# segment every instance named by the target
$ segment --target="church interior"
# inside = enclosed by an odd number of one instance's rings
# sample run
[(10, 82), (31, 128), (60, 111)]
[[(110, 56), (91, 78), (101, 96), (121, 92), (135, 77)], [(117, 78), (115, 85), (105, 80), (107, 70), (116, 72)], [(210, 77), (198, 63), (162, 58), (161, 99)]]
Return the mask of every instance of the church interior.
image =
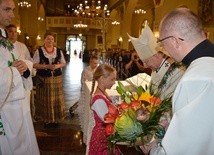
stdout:
[[(99, 57), (99, 63), (103, 63), (106, 59), (109, 53), (121, 50), (128, 54), (134, 48), (127, 34), (132, 36), (138, 38), (146, 23), (148, 24), (156, 37), (159, 38), (159, 32), (158, 30), (161, 19), (171, 10), (178, 7), (188, 7), (201, 17), (206, 35), (209, 40), (214, 41), (214, 2), (203, 0), (126, 0), (86, 0), (59, 0), (14, 0), (16, 5), (15, 16), (12, 23), (16, 25), (18, 29), (18, 40), (26, 45), (32, 56), (38, 47), (42, 46), (44, 42), (44, 35), (47, 31), (55, 33), (55, 46), (61, 49), (64, 53), (67, 64), (63, 69), (63, 86), (66, 109), (66, 117), (59, 127), (45, 128), (42, 122), (32, 118), (41, 155), (82, 155), (86, 153), (86, 146), (83, 140), (83, 134), (81, 131), (77, 114), (75, 110), (78, 105), (78, 101), (80, 96), (81, 84), (80, 82), (82, 69), (88, 65), (88, 53), (98, 52)], [(123, 155), (134, 155), (143, 154), (132, 147), (122, 146)], [(34, 102), (35, 86), (31, 96), (31, 109), (34, 110)], [(119, 80), (124, 78), (121, 73), (118, 77)], [(85, 8), (88, 4), (89, 9)]]

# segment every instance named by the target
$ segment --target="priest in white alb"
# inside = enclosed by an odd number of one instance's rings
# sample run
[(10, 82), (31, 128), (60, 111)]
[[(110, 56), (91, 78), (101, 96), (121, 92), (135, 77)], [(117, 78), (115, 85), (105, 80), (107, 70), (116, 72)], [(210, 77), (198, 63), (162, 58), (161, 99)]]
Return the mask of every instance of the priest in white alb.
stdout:
[(13, 45), (6, 37), (5, 26), (9, 25), (13, 16), (14, 18), (13, 12), (15, 8), (14, 0), (2, 0), (0, 4), (0, 12), (1, 16), (0, 23), (0, 82), (0, 143), (0, 154), (5, 155), (38, 155), (40, 154), (37, 142), (33, 125), (32, 120), (29, 109), (29, 101), (27, 98), (25, 90), (27, 86), (31, 87), (30, 78), (31, 78), (30, 65), (25, 62), (25, 60), (19, 60), (16, 56)]
[(214, 131), (214, 115), (213, 111), (214, 107), (213, 99), (214, 87), (214, 44), (207, 39), (200, 19), (196, 14), (187, 8), (176, 8), (166, 15), (161, 22), (159, 30), (160, 30), (160, 41), (162, 42), (163, 46), (176, 61), (181, 62), (187, 66), (187, 69), (178, 84), (174, 92), (172, 106), (173, 116), (166, 133), (160, 145), (146, 145), (142, 147), (144, 154), (157, 155), (214, 155), (214, 137), (213, 139)]

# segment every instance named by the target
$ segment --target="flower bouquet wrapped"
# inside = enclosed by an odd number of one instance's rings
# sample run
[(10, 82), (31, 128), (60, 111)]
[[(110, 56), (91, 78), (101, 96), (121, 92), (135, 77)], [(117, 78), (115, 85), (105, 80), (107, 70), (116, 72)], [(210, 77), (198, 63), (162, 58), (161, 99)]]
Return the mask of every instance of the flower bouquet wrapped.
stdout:
[(106, 134), (108, 135), (108, 139), (110, 146), (119, 143), (124, 142), (128, 145), (140, 145), (145, 144), (149, 142), (154, 138), (156, 138), (160, 141), (163, 137), (165, 133), (165, 128), (159, 124), (160, 119), (165, 112), (170, 111), (171, 107), (171, 97), (167, 97), (166, 99), (161, 100), (159, 93), (155, 93), (152, 89), (152, 85), (144, 87), (140, 86), (134, 89), (127, 88), (120, 82), (118, 82), (117, 91), (120, 95), (123, 102), (114, 106), (113, 105), (109, 107), (108, 112), (105, 116), (106, 130)]

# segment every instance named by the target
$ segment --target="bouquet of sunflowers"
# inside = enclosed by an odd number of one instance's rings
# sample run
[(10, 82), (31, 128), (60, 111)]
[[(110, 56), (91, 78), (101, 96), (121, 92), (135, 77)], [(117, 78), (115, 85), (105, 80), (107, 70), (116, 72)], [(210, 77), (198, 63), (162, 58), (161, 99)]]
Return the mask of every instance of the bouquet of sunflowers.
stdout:
[[(165, 128), (160, 126), (159, 121), (162, 115), (166, 112), (170, 111), (171, 107), (171, 96), (161, 101), (159, 93), (155, 93), (152, 89), (152, 85), (143, 87), (141, 86), (135, 88), (135, 90), (127, 88), (120, 82), (118, 82), (117, 91), (120, 95), (123, 102), (115, 106), (113, 105), (109, 107), (108, 112), (105, 116), (106, 129), (106, 133), (108, 136), (109, 146), (113, 146), (120, 142), (125, 142), (129, 145), (136, 145), (137, 143), (140, 145), (145, 144), (151, 141), (152, 138), (156, 138), (160, 141), (164, 136), (165, 132)], [(140, 140), (140, 144), (139, 143)]]

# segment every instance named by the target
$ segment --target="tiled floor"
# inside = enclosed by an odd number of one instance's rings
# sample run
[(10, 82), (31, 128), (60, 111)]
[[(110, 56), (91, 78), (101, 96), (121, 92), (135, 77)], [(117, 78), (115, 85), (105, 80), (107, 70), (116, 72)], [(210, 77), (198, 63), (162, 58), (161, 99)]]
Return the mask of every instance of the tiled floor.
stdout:
[[(86, 148), (82, 141), (82, 134), (80, 131), (80, 127), (78, 123), (78, 117), (77, 115), (71, 116), (69, 113), (69, 108), (75, 104), (78, 100), (79, 99), (80, 85), (80, 79), (82, 70), (86, 64), (82, 63), (81, 59), (77, 57), (73, 57), (63, 70), (65, 102), (67, 114), (67, 116), (64, 122), (60, 124), (61, 125), (57, 128), (44, 128), (44, 126), (43, 122), (39, 121), (34, 123), (38, 144), (41, 152), (41, 155), (85, 155), (85, 152)], [(138, 152), (133, 148), (123, 147), (122, 146), (121, 149), (123, 153), (123, 155), (142, 155), (142, 153)]]

